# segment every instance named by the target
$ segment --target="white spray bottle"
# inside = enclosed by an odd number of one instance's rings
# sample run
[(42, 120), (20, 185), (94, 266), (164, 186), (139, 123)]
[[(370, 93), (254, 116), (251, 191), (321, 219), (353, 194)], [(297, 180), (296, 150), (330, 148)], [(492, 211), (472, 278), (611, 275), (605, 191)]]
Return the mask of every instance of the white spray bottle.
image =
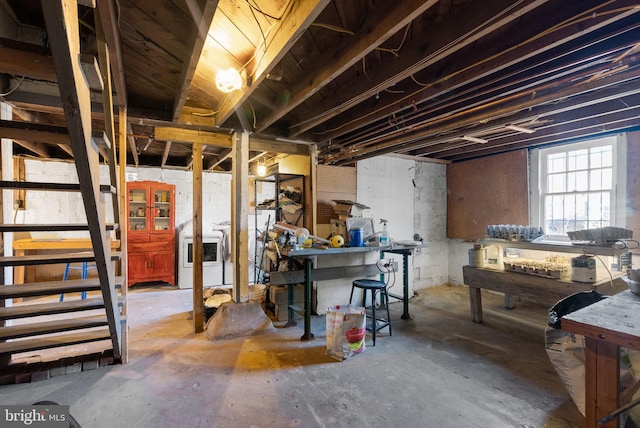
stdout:
[(383, 228), (381, 232), (379, 237), (380, 241), (380, 246), (388, 246), (392, 243), (391, 242), (389, 234), (387, 227), (387, 223), (388, 221), (384, 219), (380, 219), (380, 223), (383, 224)]

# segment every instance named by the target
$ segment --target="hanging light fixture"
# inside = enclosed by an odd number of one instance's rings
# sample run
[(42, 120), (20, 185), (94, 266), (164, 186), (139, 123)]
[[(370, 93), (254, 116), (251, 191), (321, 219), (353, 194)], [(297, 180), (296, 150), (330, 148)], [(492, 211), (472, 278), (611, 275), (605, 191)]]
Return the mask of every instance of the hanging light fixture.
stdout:
[(225, 93), (229, 93), (235, 90), (241, 89), (243, 84), (242, 78), (240, 74), (235, 68), (230, 68), (226, 70), (221, 70), (217, 72), (215, 80), (217, 88), (221, 91)]
[(267, 172), (267, 168), (266, 165), (263, 160), (259, 160), (257, 165), (256, 172), (258, 176), (263, 177), (265, 176)]

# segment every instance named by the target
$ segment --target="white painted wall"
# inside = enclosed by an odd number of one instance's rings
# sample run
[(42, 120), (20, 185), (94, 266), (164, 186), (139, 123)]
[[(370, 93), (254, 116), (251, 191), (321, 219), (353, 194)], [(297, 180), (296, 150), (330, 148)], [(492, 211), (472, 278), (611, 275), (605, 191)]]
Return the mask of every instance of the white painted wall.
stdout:
[[(16, 223), (78, 223), (87, 222), (81, 194), (73, 192), (42, 192), (29, 190), (26, 195), (26, 210), (20, 211), (15, 215)], [(140, 181), (146, 180), (157, 181), (176, 185), (176, 230), (184, 225), (191, 222), (193, 198), (191, 171), (169, 170), (154, 168), (129, 168), (125, 169), (129, 176), (135, 176)], [(226, 173), (204, 172), (203, 177), (203, 222), (206, 232), (212, 224), (230, 221), (231, 187), (230, 189), (231, 175)], [(39, 182), (77, 183), (78, 179), (74, 163), (64, 162), (33, 160), (27, 159), (25, 163), (25, 181)], [(66, 232), (62, 233), (50, 232), (32, 232), (34, 238), (77, 237), (89, 237), (88, 232)], [(100, 170), (101, 184), (109, 184), (108, 166), (101, 164)], [(110, 209), (110, 195), (105, 195), (105, 206), (107, 207), (106, 222), (113, 222), (113, 214)]]
[[(381, 230), (378, 219), (383, 218), (389, 221), (389, 230), (392, 240), (412, 240), (415, 233), (419, 234), (428, 248), (421, 248), (410, 260), (409, 273), (409, 294), (412, 295), (415, 290), (448, 283), (448, 241), (446, 237), (446, 167), (442, 164), (410, 160), (387, 156), (381, 156), (359, 162), (357, 166), (357, 201), (371, 207), (368, 214), (376, 220), (376, 231)], [(394, 289), (394, 293), (401, 294), (401, 276), (398, 274), (399, 289)]]
[[(410, 240), (415, 233), (419, 234), (427, 245), (409, 260), (410, 296), (416, 290), (449, 282), (462, 283), (461, 268), (466, 262), (467, 249), (472, 245), (467, 243), (450, 251), (450, 245), (446, 237), (446, 165), (382, 156), (359, 162), (357, 168), (357, 201), (371, 207), (365, 214), (374, 218), (376, 231), (381, 230), (379, 219), (388, 219), (391, 238), (397, 240)], [(46, 192), (27, 191), (26, 211), (17, 212), (16, 223), (62, 223), (86, 221), (82, 200), (79, 194), (66, 192)], [(193, 195), (192, 188), (192, 173), (188, 171), (127, 167), (127, 175), (141, 181), (146, 180), (159, 181), (176, 185), (176, 229), (180, 228), (191, 221)], [(224, 173), (203, 173), (203, 214), (205, 227), (230, 220), (231, 186), (231, 175)], [(78, 182), (74, 163), (34, 160), (26, 160), (26, 181)], [(323, 313), (329, 306), (348, 302), (350, 288), (348, 280), (325, 281), (317, 292), (318, 312)], [(401, 269), (393, 289), (393, 294), (402, 294)], [(101, 165), (101, 183), (108, 183), (108, 168)], [(89, 237), (86, 232), (65, 232), (64, 237)], [(327, 267), (345, 262), (329, 258), (321, 263)], [(61, 237), (50, 233), (33, 233), (34, 237)], [(112, 213), (107, 212), (107, 222), (113, 221)], [(111, 206), (107, 195), (106, 208)], [(394, 256), (398, 262), (402, 261), (401, 256)], [(354, 265), (364, 261), (353, 260)]]

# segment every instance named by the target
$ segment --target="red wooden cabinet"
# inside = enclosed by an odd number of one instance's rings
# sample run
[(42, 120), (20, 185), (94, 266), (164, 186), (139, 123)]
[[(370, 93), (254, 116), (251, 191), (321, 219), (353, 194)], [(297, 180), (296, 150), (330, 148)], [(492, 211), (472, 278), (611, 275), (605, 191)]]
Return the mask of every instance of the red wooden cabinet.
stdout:
[(170, 184), (149, 181), (127, 182), (127, 193), (128, 197), (127, 210), (128, 215), (127, 228), (127, 276), (129, 286), (141, 282), (160, 281), (175, 285), (175, 186)]

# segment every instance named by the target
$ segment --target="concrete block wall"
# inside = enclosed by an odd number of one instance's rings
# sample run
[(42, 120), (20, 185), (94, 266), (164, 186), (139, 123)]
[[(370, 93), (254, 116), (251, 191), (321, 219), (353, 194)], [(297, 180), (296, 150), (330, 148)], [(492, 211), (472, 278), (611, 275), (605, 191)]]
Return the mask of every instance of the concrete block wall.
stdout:
[[(419, 234), (427, 245), (410, 258), (409, 275), (409, 293), (413, 294), (415, 290), (448, 283), (448, 261), (449, 249), (446, 234), (446, 169), (444, 164), (417, 161), (388, 156), (382, 156), (359, 162), (357, 166), (357, 201), (371, 207), (369, 213), (376, 222), (376, 231), (382, 230), (378, 222), (380, 218), (389, 219), (389, 229), (392, 240), (412, 240), (415, 233)], [(402, 267), (400, 263), (398, 279), (400, 289), (394, 289), (395, 293), (401, 294), (401, 277)], [(402, 262), (401, 257), (396, 257), (397, 261)]]
[[(26, 194), (26, 210), (15, 211), (15, 222), (28, 224), (35, 223), (86, 223), (86, 216), (81, 194), (74, 192), (45, 192), (28, 190)], [(176, 210), (175, 215), (177, 232), (192, 221), (193, 192), (192, 187), (192, 172), (188, 171), (141, 167), (137, 168), (127, 167), (126, 172), (128, 176), (140, 181), (147, 180), (163, 182), (176, 185)], [(203, 177), (203, 232), (211, 230), (211, 225), (231, 221), (231, 173), (204, 172)], [(75, 164), (71, 162), (49, 161), (26, 159), (25, 164), (25, 181), (39, 182), (77, 183), (78, 179)], [(62, 267), (55, 265), (37, 267), (37, 272), (27, 272), (28, 277), (40, 280), (46, 280), (61, 277)], [(30, 237), (43, 239), (52, 238), (89, 238), (88, 232), (32, 232)], [(105, 198), (105, 218), (107, 223), (112, 222), (114, 218), (111, 208), (111, 195), (107, 194)], [(100, 165), (100, 179), (102, 184), (109, 184), (109, 173), (107, 165)], [(26, 237), (15, 234), (14, 239)]]

